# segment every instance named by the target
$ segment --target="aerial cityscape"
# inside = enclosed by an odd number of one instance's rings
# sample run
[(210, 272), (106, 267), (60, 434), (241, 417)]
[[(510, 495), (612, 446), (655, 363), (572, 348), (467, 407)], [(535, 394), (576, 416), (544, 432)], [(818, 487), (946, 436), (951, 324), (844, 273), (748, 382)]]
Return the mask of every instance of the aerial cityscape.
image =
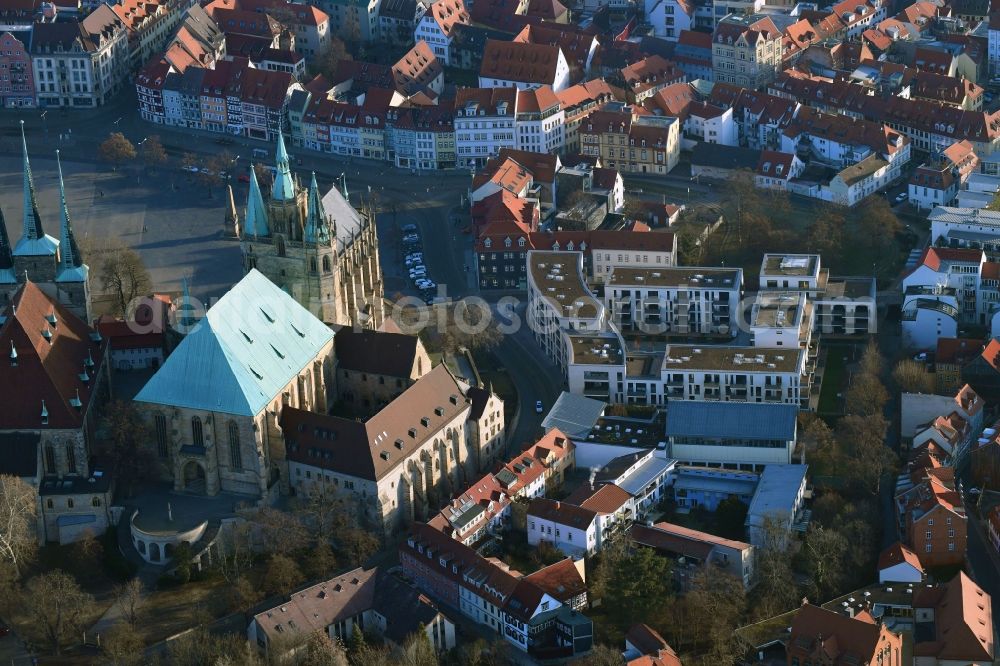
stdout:
[(1000, 0), (128, 0), (0, 0), (0, 664), (240, 666), (986, 666), (999, 664), (993, 610), (1000, 610)]

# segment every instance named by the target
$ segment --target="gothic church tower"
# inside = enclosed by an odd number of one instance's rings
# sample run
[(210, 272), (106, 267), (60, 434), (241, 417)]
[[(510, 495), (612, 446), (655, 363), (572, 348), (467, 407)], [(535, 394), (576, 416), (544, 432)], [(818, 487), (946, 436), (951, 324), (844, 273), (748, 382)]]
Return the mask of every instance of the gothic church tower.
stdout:
[(58, 151), (56, 151), (59, 177), (60, 211), (60, 240), (55, 239), (44, 232), (38, 208), (22, 121), (23, 187), (22, 234), (17, 244), (11, 247), (2, 211), (0, 211), (0, 300), (0, 304), (8, 302), (20, 284), (29, 279), (45, 292), (86, 322), (92, 322), (91, 297), (89, 283), (89, 267), (84, 263), (76, 241), (66, 200), (64, 181)]
[[(276, 173), (269, 197), (265, 202), (254, 169), (250, 174), (250, 186), (243, 223), (233, 225), (239, 229), (244, 272), (255, 268), (296, 299), (300, 304), (326, 323), (377, 328), (384, 318), (381, 270), (378, 263), (378, 244), (373, 215), (357, 212), (335, 188), (322, 197), (314, 173), (307, 189), (300, 188), (292, 175), (283, 137), (279, 134), (276, 155)], [(363, 253), (365, 270), (359, 268), (358, 253)]]

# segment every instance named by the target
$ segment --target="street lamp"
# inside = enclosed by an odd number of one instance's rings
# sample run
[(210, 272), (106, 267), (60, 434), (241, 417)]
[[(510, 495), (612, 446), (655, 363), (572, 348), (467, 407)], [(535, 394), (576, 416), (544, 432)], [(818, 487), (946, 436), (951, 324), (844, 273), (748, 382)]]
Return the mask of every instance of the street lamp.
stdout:
[(47, 128), (47, 122), (46, 118), (47, 110), (41, 112), (40, 117), (43, 121), (44, 133), (45, 131), (46, 137), (48, 133)]

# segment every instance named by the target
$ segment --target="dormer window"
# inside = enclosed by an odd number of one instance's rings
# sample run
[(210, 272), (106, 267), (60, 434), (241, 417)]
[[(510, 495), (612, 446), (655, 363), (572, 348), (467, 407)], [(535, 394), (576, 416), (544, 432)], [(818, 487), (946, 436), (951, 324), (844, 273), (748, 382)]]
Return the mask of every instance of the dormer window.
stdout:
[(484, 247), (489, 248), (491, 247), (492, 243), (491, 239), (488, 238), (484, 240)]
[(518, 239), (518, 243), (519, 247), (523, 247), (526, 245), (526, 241), (525, 238), (522, 237)]
[(507, 238), (506, 238), (504, 242), (506, 248), (507, 247), (508, 248), (512, 246), (512, 241), (509, 237)]

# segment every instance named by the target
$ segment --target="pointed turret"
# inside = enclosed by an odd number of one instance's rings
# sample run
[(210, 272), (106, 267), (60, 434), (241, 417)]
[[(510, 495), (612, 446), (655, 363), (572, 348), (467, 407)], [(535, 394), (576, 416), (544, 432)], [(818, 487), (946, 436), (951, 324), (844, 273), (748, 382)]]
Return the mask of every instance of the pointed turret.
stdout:
[(326, 243), (330, 240), (327, 226), (327, 219), (318, 188), (315, 172), (313, 171), (308, 193), (306, 225), (304, 231), (304, 241), (311, 243)]
[(283, 134), (279, 132), (276, 154), (276, 173), (272, 187), (272, 198), (277, 201), (282, 201), (293, 200), (295, 197), (295, 189), (293, 180), (290, 169), (289, 158), (286, 151)]
[(13, 261), (12, 250), (6, 225), (2, 209), (0, 209), (0, 284), (15, 284), (16, 280)]
[(18, 242), (13, 254), (17, 256), (52, 256), (57, 254), (59, 242), (44, 233), (38, 211), (27, 148), (23, 121), (21, 121), (23, 160), (23, 222), (22, 237)]
[(243, 233), (243, 237), (265, 237), (270, 235), (266, 210), (254, 168), (250, 168), (250, 187), (247, 202)]
[(346, 174), (342, 172), (341, 176), (342, 190), (342, 195), (345, 200), (349, 203), (349, 192), (347, 187), (346, 178)]
[(190, 333), (193, 328), (197, 323), (197, 319), (195, 316), (195, 307), (190, 296), (187, 278), (182, 279), (182, 293), (180, 303), (177, 309), (177, 321), (179, 331), (184, 334)]
[(60, 228), (60, 259), (57, 278), (57, 282), (78, 282), (85, 281), (87, 277), (88, 267), (83, 263), (81, 254), (76, 243), (66, 200), (64, 180), (61, 166), (60, 151), (56, 150), (58, 171), (61, 213)]
[(231, 233), (238, 238), (240, 234), (238, 215), (233, 192), (231, 184), (227, 184), (227, 205), (225, 221), (224, 221), (226, 233)]

